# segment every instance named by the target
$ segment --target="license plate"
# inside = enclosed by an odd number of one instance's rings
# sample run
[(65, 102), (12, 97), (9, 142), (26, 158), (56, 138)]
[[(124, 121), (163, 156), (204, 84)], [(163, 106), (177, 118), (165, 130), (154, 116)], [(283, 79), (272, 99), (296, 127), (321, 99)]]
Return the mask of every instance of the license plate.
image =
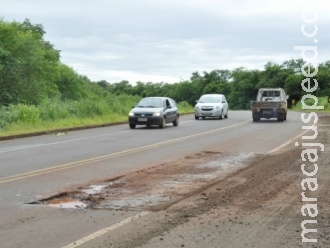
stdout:
[(138, 121), (142, 122), (146, 122), (147, 120), (147, 118), (138, 118)]
[(263, 111), (264, 114), (271, 114), (271, 111)]

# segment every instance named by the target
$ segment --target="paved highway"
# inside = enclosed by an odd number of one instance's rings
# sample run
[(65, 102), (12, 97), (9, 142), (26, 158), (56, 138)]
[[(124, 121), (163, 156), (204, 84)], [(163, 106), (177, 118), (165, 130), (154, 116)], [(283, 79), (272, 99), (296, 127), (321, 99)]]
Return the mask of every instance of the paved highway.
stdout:
[(108, 180), (124, 175), (128, 173), (155, 166), (203, 151), (211, 151), (215, 148), (223, 152), (248, 153), (268, 153), (302, 133), (302, 123), (299, 112), (289, 112), (287, 121), (264, 120), (253, 124), (250, 111), (230, 111), (228, 119), (218, 120), (195, 120), (193, 115), (185, 115), (180, 117), (180, 122), (178, 128), (168, 123), (165, 129), (140, 127), (131, 130), (127, 124), (91, 129), (17, 139), (0, 141), (0, 237), (1, 247), (35, 247), (74, 247), (79, 246), (79, 242), (74, 245), (67, 246), (94, 233), (93, 238), (103, 238), (99, 230), (106, 230), (110, 232), (119, 223), (129, 225), (129, 218), (134, 218), (144, 212), (136, 211), (120, 211), (105, 209), (94, 210), (88, 209), (64, 209), (35, 204), (27, 204), (34, 202), (102, 180)]

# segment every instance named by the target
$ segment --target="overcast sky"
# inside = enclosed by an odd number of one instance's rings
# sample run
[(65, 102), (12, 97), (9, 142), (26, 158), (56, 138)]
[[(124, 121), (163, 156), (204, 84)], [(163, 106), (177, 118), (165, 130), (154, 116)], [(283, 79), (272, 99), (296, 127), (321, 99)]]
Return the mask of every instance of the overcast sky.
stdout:
[[(133, 84), (138, 81), (145, 82), (176, 82), (189, 79), (193, 72), (201, 72), (222, 69), (234, 69), (240, 67), (251, 69), (263, 69), (267, 61), (280, 64), (286, 60), (302, 58), (300, 52), (295, 50), (293, 46), (317, 46), (317, 64), (330, 60), (330, 1), (326, 0), (210, 0), (71, 0), (1, 0), (0, 17), (7, 22), (15, 21), (22, 22), (27, 18), (34, 24), (42, 24), (46, 34), (44, 38), (61, 51), (61, 62), (71, 67), (78, 73), (86, 76), (93, 81), (105, 80), (111, 83), (127, 80)], [(309, 38), (302, 34), (301, 27), (304, 24), (306, 32), (313, 33), (315, 24), (318, 29), (316, 36)], [(305, 23), (302, 18), (303, 10), (309, 10), (303, 15), (310, 19), (317, 17), (314, 23)], [(315, 2), (316, 6), (308, 4)]]

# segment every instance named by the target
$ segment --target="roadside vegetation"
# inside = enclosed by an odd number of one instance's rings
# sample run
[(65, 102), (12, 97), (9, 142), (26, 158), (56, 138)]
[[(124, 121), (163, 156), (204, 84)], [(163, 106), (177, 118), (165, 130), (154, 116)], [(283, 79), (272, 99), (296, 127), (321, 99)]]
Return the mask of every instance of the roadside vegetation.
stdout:
[[(299, 71), (301, 67), (305, 62), (301, 59), (284, 61), (281, 65), (270, 62), (266, 63), (263, 70), (249, 70), (242, 67), (231, 70), (221, 69), (201, 73), (193, 71), (189, 80), (184, 80), (176, 83), (156, 82), (129, 82), (125, 80), (118, 82), (108, 82), (104, 80), (94, 82), (85, 76), (79, 74), (72, 68), (60, 62), (60, 51), (55, 49), (51, 43), (44, 40), (45, 31), (41, 24), (32, 24), (27, 18), (23, 23), (15, 22), (6, 22), (0, 18), (0, 137), (17, 134), (51, 131), (67, 128), (100, 125), (126, 121), (128, 112), (142, 97), (151, 96), (167, 96), (176, 100), (181, 114), (193, 111), (195, 102), (202, 94), (211, 93), (221, 93), (226, 95), (231, 110), (250, 109), (250, 100), (255, 100), (258, 89), (262, 87), (282, 87), (290, 97), (288, 101), (289, 107), (296, 110), (301, 108), (300, 99), (305, 93), (301, 88), (301, 83), (304, 77)], [(319, 104), (324, 104), (329, 112), (330, 80), (330, 60), (318, 65), (318, 71), (314, 79), (318, 80), (318, 89), (313, 94), (321, 98)], [(311, 71), (317, 69), (312, 67)]]
[[(318, 97), (318, 101), (317, 106), (321, 106), (324, 108), (322, 109), (316, 110), (316, 112), (330, 112), (330, 98), (328, 97)], [(307, 111), (303, 109), (302, 103), (303, 102), (299, 101), (294, 105), (292, 106), (292, 110), (301, 111)], [(305, 105), (309, 106), (313, 106), (315, 104), (314, 101), (315, 100), (309, 99), (305, 101)]]
[[(47, 99), (38, 105), (12, 104), (7, 107), (0, 107), (0, 137), (21, 134), (46, 132), (53, 132), (70, 128), (89, 127), (104, 125), (109, 125), (115, 123), (127, 122), (128, 116), (128, 111), (142, 98), (137, 96), (120, 95), (118, 96), (112, 96), (102, 99), (89, 99), (77, 101), (69, 101), (51, 100)], [(186, 102), (179, 102), (178, 106), (180, 113), (188, 113), (193, 111), (193, 107)]]

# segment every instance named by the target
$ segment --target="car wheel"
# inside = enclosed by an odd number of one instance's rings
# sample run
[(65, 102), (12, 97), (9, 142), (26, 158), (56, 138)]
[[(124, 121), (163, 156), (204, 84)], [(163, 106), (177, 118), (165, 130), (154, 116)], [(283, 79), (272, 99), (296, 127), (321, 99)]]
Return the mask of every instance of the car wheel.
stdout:
[(219, 117), (220, 120), (223, 119), (223, 111), (221, 111), (221, 113)]
[(134, 124), (129, 124), (129, 126), (131, 129), (135, 129), (136, 125)]
[(167, 118), (163, 117), (162, 122), (159, 126), (161, 128), (165, 128), (166, 124), (166, 119)]
[(225, 116), (224, 114), (224, 118), (228, 118), (228, 110)]
[(178, 126), (179, 122), (179, 116), (177, 116), (175, 120), (174, 122), (173, 120), (173, 126)]
[(195, 115), (195, 120), (199, 120), (199, 117)]

